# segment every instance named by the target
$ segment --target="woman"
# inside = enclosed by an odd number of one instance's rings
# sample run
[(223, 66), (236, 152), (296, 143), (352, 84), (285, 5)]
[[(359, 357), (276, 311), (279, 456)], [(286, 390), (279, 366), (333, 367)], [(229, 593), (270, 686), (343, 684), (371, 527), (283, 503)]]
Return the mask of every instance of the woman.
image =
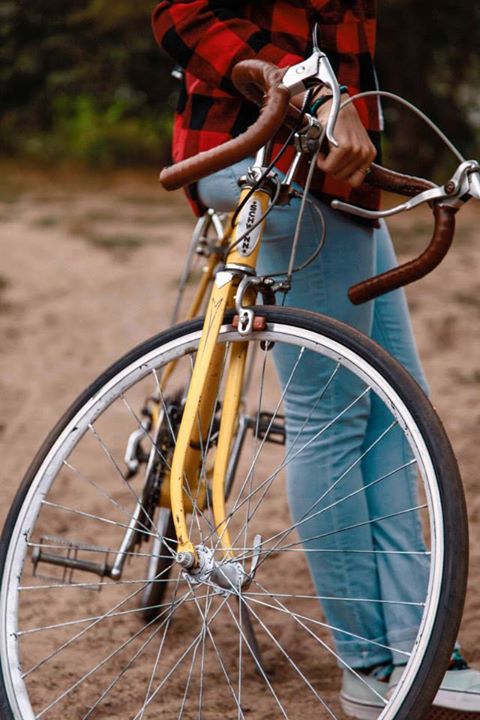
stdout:
[[(215, 146), (244, 131), (255, 120), (258, 110), (241, 98), (231, 82), (231, 70), (240, 59), (259, 58), (283, 67), (298, 63), (311, 53), (312, 30), (318, 23), (321, 49), (328, 55), (340, 83), (352, 94), (376, 88), (373, 60), (376, 27), (375, 0), (289, 0), (242, 2), (195, 0), (163, 0), (153, 12), (153, 28), (158, 43), (186, 70), (174, 128), (173, 157), (178, 161)], [(311, 192), (328, 225), (326, 246), (316, 261), (298, 275), (288, 296), (288, 304), (324, 313), (354, 326), (376, 340), (401, 362), (425, 389), (426, 385), (413, 338), (404, 293), (398, 290), (357, 308), (348, 301), (347, 288), (396, 264), (386, 226), (374, 227), (330, 210), (329, 201), (335, 196), (372, 209), (378, 207), (378, 194), (363, 182), (378, 149), (381, 120), (377, 100), (350, 103), (340, 114), (335, 131), (339, 146), (320, 156)], [(364, 675), (375, 692), (384, 696), (401, 675), (403, 656), (382, 646), (410, 650), (420, 620), (414, 598), (417, 588), (426, 586), (428, 569), (420, 555), (415, 557), (376, 553), (362, 555), (307, 553), (312, 575), (319, 596), (402, 598), (410, 585), (412, 605), (399, 606), (377, 603), (352, 611), (352, 603), (323, 602), (329, 623), (352, 634), (334, 633), (338, 652), (344, 662)], [(347, 406), (356, 389), (343, 383), (330, 384), (327, 401), (310, 417), (307, 427), (302, 426), (316, 388), (328, 379), (328, 369), (314, 361), (316, 367), (306, 366), (294, 388), (285, 395), (288, 437), (295, 437), (300, 428), (305, 442), (312, 438), (309, 450), (289, 464), (287, 484), (291, 512), (296, 521), (304, 517), (328, 478), (340, 476), (382, 432), (388, 421), (375, 399), (366, 397), (349, 412), (333, 447), (325, 447), (323, 440), (314, 441), (318, 428)], [(336, 512), (337, 527), (356, 524), (356, 547), (383, 548), (424, 547), (419, 519), (412, 512), (378, 524), (370, 519), (390, 514), (391, 508), (415, 506), (415, 479), (407, 468), (389, 487), (374, 485)], [(294, 200), (288, 207), (276, 208), (268, 217), (258, 271), (266, 273), (287, 267), (299, 203)], [(238, 180), (246, 171), (248, 160), (203, 180), (187, 191), (195, 212), (200, 213), (208, 206), (220, 211), (231, 211), (238, 199)], [(372, 452), (349, 473), (348, 482), (330, 494), (332, 503), (386, 473), (385, 458), (397, 458), (396, 468), (404, 464), (407, 451), (400, 436), (391, 432), (381, 453)], [(436, 702), (461, 709), (467, 696), (475, 694), (480, 712), (480, 674), (468, 668), (457, 648)], [(354, 674), (344, 669), (341, 697), (347, 710), (357, 718), (375, 717), (382, 709), (381, 700)], [(318, 219), (313, 207), (308, 208), (302, 228), (302, 256), (309, 257), (318, 242)], [(280, 378), (285, 384), (293, 364), (287, 353), (277, 349), (275, 359)], [(300, 526), (303, 539), (315, 536), (315, 518)], [(329, 99), (317, 103), (320, 122), (329, 116)], [(281, 172), (288, 168), (294, 151), (292, 147), (277, 165)], [(332, 533), (331, 546), (340, 550), (345, 535)], [(356, 639), (357, 635), (376, 640), (376, 645)]]

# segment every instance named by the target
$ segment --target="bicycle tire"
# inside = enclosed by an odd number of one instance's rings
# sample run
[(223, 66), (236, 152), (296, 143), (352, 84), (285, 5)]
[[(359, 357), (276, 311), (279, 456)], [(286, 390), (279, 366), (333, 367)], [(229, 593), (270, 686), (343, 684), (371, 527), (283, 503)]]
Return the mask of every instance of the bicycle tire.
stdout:
[[(427, 504), (431, 511), (432, 557), (428, 595), (419, 633), (411, 654), (403, 682), (381, 714), (381, 720), (419, 720), (433, 699), (449, 657), (459, 627), (465, 592), (468, 555), (468, 538), (464, 496), (456, 462), (447, 437), (433, 408), (419, 387), (403, 368), (377, 345), (357, 331), (341, 323), (317, 314), (288, 308), (258, 307), (255, 313), (266, 318), (266, 330), (253, 333), (251, 341), (262, 344), (266, 354), (273, 343), (287, 343), (308, 348), (308, 352), (323, 352), (340, 365), (379, 385), (374, 388), (383, 394), (408, 439), (422, 455), (421, 461), (428, 470)], [(136, 386), (160, 360), (164, 363), (176, 354), (190, 359), (198, 342), (202, 321), (197, 319), (174, 327), (140, 345), (108, 369), (77, 399), (48, 436), (27, 473), (9, 512), (0, 543), (1, 630), (0, 639), (0, 712), (4, 720), (30, 720), (39, 714), (56, 717), (54, 712), (32, 708), (30, 680), (23, 679), (20, 663), (26, 660), (19, 647), (32, 630), (18, 627), (24, 611), (19, 591), (28, 589), (21, 579), (23, 573), (29, 577), (29, 540), (34, 534), (34, 525), (48, 508), (45, 479), (47, 470), (53, 483), (56, 465), (62, 468), (75, 447), (71, 436), (80, 430), (80, 418), (89, 427), (102, 420), (103, 414), (125, 392)], [(221, 331), (220, 342), (239, 338), (228, 316)], [(30, 614), (48, 615), (53, 609), (39, 603), (27, 608)], [(90, 709), (85, 715), (85, 704), (70, 706), (71, 717), (90, 717)], [(51, 587), (73, 590), (83, 597), (76, 583), (65, 582)], [(123, 704), (113, 710), (117, 718), (129, 716)], [(178, 716), (179, 697), (174, 715), (170, 707), (162, 711), (165, 718)], [(157, 695), (141, 715), (154, 707), (158, 714)], [(234, 717), (242, 711), (234, 693)], [(178, 607), (173, 599), (168, 623)], [(121, 633), (123, 620), (118, 620), (115, 632)], [(76, 483), (71, 483), (72, 498), (76, 497)], [(58, 662), (55, 667), (55, 686), (59, 671)], [(115, 617), (110, 610), (103, 620)], [(269, 685), (268, 675), (264, 673), (263, 680)], [(55, 699), (54, 709), (63, 703)], [(186, 623), (179, 620), (180, 632)], [(62, 606), (63, 614), (71, 607)]]
[[(172, 514), (167, 508), (160, 508), (159, 514), (163, 515), (160, 523), (157, 519), (156, 524), (159, 532), (158, 536), (151, 541), (155, 544), (152, 549), (152, 556), (149, 560), (147, 567), (146, 579), (150, 580), (141, 596), (140, 605), (144, 609), (143, 614), (144, 619), (148, 622), (155, 618), (157, 614), (154, 609), (163, 602), (167, 585), (155, 582), (156, 578), (161, 577), (168, 577), (172, 567), (172, 562), (162, 556), (166, 551), (165, 545), (169, 538), (175, 538), (175, 528)], [(160, 557), (154, 557), (158, 553)]]

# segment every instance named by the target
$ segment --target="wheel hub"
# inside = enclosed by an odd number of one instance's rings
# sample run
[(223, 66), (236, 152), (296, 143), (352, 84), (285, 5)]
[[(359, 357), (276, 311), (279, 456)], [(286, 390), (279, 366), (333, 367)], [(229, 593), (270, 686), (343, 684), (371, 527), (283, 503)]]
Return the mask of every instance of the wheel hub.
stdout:
[(220, 562), (216, 561), (214, 550), (203, 545), (199, 545), (195, 547), (198, 559), (198, 564), (190, 569), (184, 570), (184, 576), (190, 583), (195, 585), (206, 584), (213, 588), (216, 593), (224, 595), (234, 594), (238, 594), (242, 587), (249, 579), (240, 562), (235, 560), (223, 560)]

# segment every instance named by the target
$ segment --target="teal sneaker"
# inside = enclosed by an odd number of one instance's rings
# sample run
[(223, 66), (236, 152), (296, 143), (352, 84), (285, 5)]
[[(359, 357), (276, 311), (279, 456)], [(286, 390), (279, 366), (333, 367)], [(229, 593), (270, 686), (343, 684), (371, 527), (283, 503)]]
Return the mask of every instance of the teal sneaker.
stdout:
[(389, 664), (383, 664), (367, 670), (355, 670), (358, 675), (351, 671), (344, 669), (340, 697), (341, 707), (345, 713), (360, 720), (376, 720), (385, 706), (383, 700), (389, 689), (389, 678), (394, 668)]
[[(451, 662), (435, 698), (432, 709), (429, 715), (429, 719), (438, 718), (456, 720), (467, 718), (478, 718), (480, 711), (480, 672), (470, 667), (461, 654), (459, 650), (455, 650), (452, 656)], [(390, 679), (388, 695), (398, 683), (403, 671), (403, 666), (396, 666), (393, 671)], [(434, 713), (438, 707), (438, 713)], [(474, 717), (471, 713), (477, 713)]]

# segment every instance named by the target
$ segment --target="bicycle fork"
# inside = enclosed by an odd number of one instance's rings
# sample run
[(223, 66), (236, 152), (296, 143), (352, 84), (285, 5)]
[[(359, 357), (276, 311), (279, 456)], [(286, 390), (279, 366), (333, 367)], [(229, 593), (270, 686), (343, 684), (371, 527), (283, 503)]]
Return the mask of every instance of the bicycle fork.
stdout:
[[(200, 557), (204, 552), (192, 544), (186, 518), (185, 488), (201, 486), (198, 479), (202, 460), (199, 448), (205, 440), (215, 407), (225, 359), (225, 345), (217, 343), (225, 312), (235, 307), (235, 299), (240, 277), (254, 274), (264, 226), (263, 218), (270, 200), (269, 191), (261, 189), (253, 192), (240, 213), (231, 249), (228, 254), (224, 268), (216, 274), (207, 310), (172, 461), (170, 477), (170, 499), (178, 543), (177, 561), (185, 568), (197, 568), (210, 562), (210, 558)], [(215, 530), (218, 534), (225, 560), (233, 560), (234, 554), (231, 544), (225, 502), (225, 481), (238, 418), (249, 342), (240, 340), (232, 343), (226, 363), (226, 375), (223, 404), (213, 472), (212, 491), (212, 505)], [(219, 584), (230, 587), (241, 585), (245, 579), (234, 576), (225, 578), (225, 584), (220, 577)], [(254, 304), (256, 294), (250, 289), (245, 295), (246, 304)], [(227, 563), (221, 573), (230, 565), (233, 574), (238, 573), (237, 563)], [(251, 189), (247, 185), (240, 194), (242, 203)]]

